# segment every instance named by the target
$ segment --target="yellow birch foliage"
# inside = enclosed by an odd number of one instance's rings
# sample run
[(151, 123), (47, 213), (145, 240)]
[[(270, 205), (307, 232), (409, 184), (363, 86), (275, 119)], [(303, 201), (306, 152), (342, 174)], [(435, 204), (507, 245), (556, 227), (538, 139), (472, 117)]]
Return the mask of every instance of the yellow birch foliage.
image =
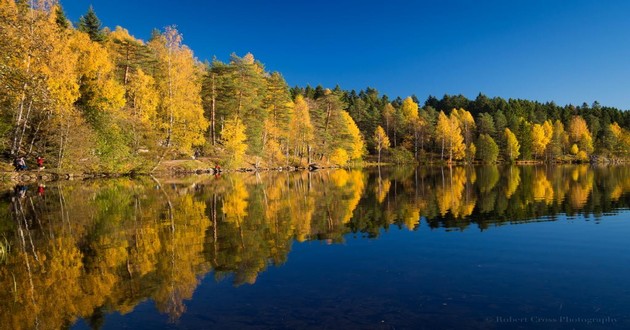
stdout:
[(449, 119), (450, 125), (451, 130), (449, 134), (449, 145), (450, 155), (449, 160), (460, 160), (464, 158), (466, 149), (466, 145), (464, 143), (464, 138), (462, 135), (461, 129), (459, 126), (459, 120), (455, 117), (452, 114)]
[(81, 79), (82, 87), (81, 95), (85, 102), (85, 106), (98, 111), (113, 111), (118, 110), (125, 105), (125, 90), (114, 78), (113, 72), (114, 66), (108, 50), (98, 43), (91, 40), (88, 34), (76, 31), (71, 45), (74, 51), (79, 55), (76, 67), (77, 73)]
[(593, 141), (592, 136), (584, 119), (580, 116), (574, 116), (569, 123), (568, 132), (571, 142), (578, 145), (579, 150), (583, 151), (587, 154), (593, 153)]
[(156, 111), (159, 100), (159, 96), (155, 88), (155, 81), (153, 77), (145, 73), (140, 69), (130, 75), (130, 79), (128, 91), (130, 102), (128, 105), (130, 109), (133, 120), (147, 130), (155, 120), (156, 116)]
[(275, 125), (273, 121), (268, 118), (264, 123), (264, 155), (267, 160), (270, 164), (279, 164), (284, 163), (285, 159), (285, 155), (283, 152), (281, 143), (283, 142), (286, 137), (286, 133), (279, 129), (279, 127)]
[(354, 121), (350, 115), (345, 111), (341, 111), (341, 115), (348, 133), (349, 139), (346, 144), (346, 149), (348, 156), (350, 160), (360, 160), (365, 152), (365, 144), (363, 138), (359, 129)]
[(553, 127), (549, 121), (545, 121), (545, 124), (534, 124), (532, 127), (532, 144), (534, 153), (538, 156), (540, 156), (544, 154), (551, 140), (553, 133)]
[(341, 148), (336, 148), (331, 154), (329, 158), (329, 162), (332, 164), (340, 166), (345, 166), (348, 162), (350, 158), (347, 151), (345, 149)]
[(186, 46), (182, 44), (182, 37), (174, 27), (167, 27), (163, 33), (157, 36), (147, 44), (155, 52), (158, 62), (157, 66), (156, 81), (161, 102), (158, 107), (158, 121), (165, 140), (164, 144), (167, 148), (174, 147), (180, 152), (192, 154), (192, 148), (205, 142), (204, 134), (209, 124), (205, 117), (202, 105), (201, 94), (202, 69), (194, 57), (193, 52)]
[[(49, 139), (48, 146), (56, 145), (59, 140), (59, 123), (65, 121), (60, 118), (74, 111), (73, 105), (79, 97), (79, 80), (75, 74), (77, 56), (70, 47), (72, 31), (59, 28), (55, 22), (55, 13), (57, 6), (51, 1), (35, 1), (28, 4), (24, 3), (18, 4), (14, 1), (0, 1), (0, 76), (0, 102), (3, 106), (2, 112), (7, 124), (11, 125), (14, 130), (12, 152), (24, 151), (27, 141), (27, 137), (32, 134), (39, 139)], [(51, 133), (42, 135), (38, 128)], [(0, 146), (4, 148), (10, 145)]]
[(289, 127), (290, 127), (289, 138), (293, 153), (301, 157), (306, 154), (309, 145), (313, 144), (313, 125), (312, 127), (309, 111), (309, 106), (302, 95), (297, 95), (294, 102), (293, 112), (291, 116)]
[(390, 141), (383, 128), (379, 125), (376, 129), (373, 138), (373, 140), (378, 150), (388, 149), (390, 145)]
[(74, 111), (73, 105), (80, 96), (79, 91), (78, 77), (75, 73), (75, 66), (79, 58), (79, 54), (71, 49), (71, 39), (75, 37), (74, 32), (67, 30), (62, 30), (57, 32), (58, 38), (55, 38), (55, 42), (52, 46), (50, 56), (47, 61), (47, 67), (44, 72), (49, 77), (48, 82), (48, 87), (54, 102), (55, 113), (59, 115), (67, 114)]
[(390, 141), (384, 129), (379, 125), (376, 129), (372, 138), (373, 141), (377, 150), (378, 155), (378, 159), (379, 163), (381, 159), (381, 154), (382, 150), (387, 149), (388, 149), (390, 145)]
[(231, 167), (237, 167), (241, 165), (247, 146), (245, 142), (247, 138), (245, 131), (245, 127), (238, 117), (235, 117), (226, 121), (221, 132), (222, 141), (225, 151), (226, 166)]
[(613, 122), (609, 127), (610, 131), (611, 131), (614, 138), (613, 147), (614, 150), (621, 153), (627, 153), (630, 149), (630, 133), (628, 130), (621, 128), (617, 122)]
[[(462, 108), (458, 109), (453, 109), (451, 115), (456, 118), (462, 134), (464, 138), (465, 145), (469, 145), (472, 143), (473, 133), (476, 129), (476, 125), (473, 117), (471, 113)], [(474, 155), (474, 151), (472, 154)]]
[(414, 121), (418, 120), (419, 116), (418, 111), (418, 104), (414, 102), (412, 98), (408, 97), (404, 99), (404, 100), (401, 107), (401, 114), (405, 124), (409, 124), (414, 122)]
[(464, 143), (464, 139), (462, 135), (459, 120), (456, 115), (451, 114), (448, 118), (442, 110), (438, 116), (438, 121), (436, 131), (436, 138), (441, 141), (442, 149), (448, 153), (449, 162), (453, 160), (459, 160), (464, 158), (466, 147)]
[(506, 141), (506, 145), (505, 154), (506, 158), (510, 161), (514, 161), (515, 160), (519, 157), (520, 153), (520, 145), (514, 133), (513, 134), (509, 128), (505, 128), (504, 134)]

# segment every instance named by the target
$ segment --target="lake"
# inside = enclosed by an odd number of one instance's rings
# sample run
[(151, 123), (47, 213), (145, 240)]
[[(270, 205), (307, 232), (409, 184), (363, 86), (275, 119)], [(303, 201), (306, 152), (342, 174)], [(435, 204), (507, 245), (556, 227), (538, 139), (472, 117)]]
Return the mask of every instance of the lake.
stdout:
[(630, 328), (630, 166), (595, 167), (577, 166), (372, 168), (365, 170), (327, 170), (315, 172), (286, 172), (246, 173), (153, 179), (149, 177), (63, 182), (4, 188), (0, 202), (0, 328), (13, 329), (296, 329), (340, 328), (383, 329), (589, 329)]

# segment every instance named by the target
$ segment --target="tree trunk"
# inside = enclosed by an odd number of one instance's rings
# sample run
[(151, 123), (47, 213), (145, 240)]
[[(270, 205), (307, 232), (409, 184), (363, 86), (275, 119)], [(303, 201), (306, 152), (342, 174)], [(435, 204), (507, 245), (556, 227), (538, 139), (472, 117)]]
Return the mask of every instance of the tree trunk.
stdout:
[(213, 72), (212, 77), (212, 96), (211, 117), (211, 137), (212, 145), (215, 146), (216, 142), (215, 120), (216, 95), (215, 84), (215, 75)]
[(21, 132), (17, 143), (17, 151), (18, 153), (21, 148), (22, 144), (26, 130), (27, 124), (28, 124), (32, 108), (33, 100), (31, 99), (29, 103), (25, 118), (24, 119)]
[(159, 166), (165, 157), (168, 152), (170, 148), (165, 146), (164, 151), (153, 168), (151, 169), (150, 173), (153, 173)]
[[(19, 151), (18, 139), (20, 128), (20, 123), (21, 123), (24, 110), (24, 105), (26, 101), (26, 92), (28, 85), (26, 81), (23, 85), (23, 89), (21, 99), (19, 104), (18, 109), (17, 117), (15, 123), (15, 131), (11, 150), (11, 154), (17, 155)], [(30, 55), (29, 57), (28, 63), (30, 63)], [(27, 67), (27, 74), (28, 72), (28, 66)]]
[(417, 131), (414, 131), (414, 156), (417, 161), (418, 159), (418, 135)]

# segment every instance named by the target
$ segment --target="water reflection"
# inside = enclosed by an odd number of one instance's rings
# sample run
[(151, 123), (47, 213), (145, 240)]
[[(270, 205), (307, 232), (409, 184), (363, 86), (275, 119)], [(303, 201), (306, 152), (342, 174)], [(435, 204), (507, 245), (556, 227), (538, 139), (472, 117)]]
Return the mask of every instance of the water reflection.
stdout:
[(174, 322), (186, 311), (185, 301), (191, 299), (202, 277), (211, 273), (219, 280), (229, 277), (236, 286), (255, 283), (259, 274), (268, 267), (285, 264), (293, 241), (320, 240), (331, 244), (341, 242), (347, 233), (360, 233), (375, 238), (391, 225), (412, 230), (421, 225), (449, 230), (464, 230), (471, 227), (484, 230), (497, 225), (535, 221), (552, 221), (557, 214), (583, 214), (600, 219), (603, 214), (629, 207), (630, 199), (630, 168), (577, 166), (555, 167), (490, 167), (424, 168), (386, 168), (368, 171), (350, 170), (294, 173), (282, 172), (154, 180), (150, 178), (71, 182), (48, 186), (19, 186), (4, 193), (0, 210), (0, 298), (0, 324), (12, 329), (33, 328), (52, 329), (68, 327), (81, 317), (96, 329), (110, 312), (129, 313), (142, 301), (149, 299)]

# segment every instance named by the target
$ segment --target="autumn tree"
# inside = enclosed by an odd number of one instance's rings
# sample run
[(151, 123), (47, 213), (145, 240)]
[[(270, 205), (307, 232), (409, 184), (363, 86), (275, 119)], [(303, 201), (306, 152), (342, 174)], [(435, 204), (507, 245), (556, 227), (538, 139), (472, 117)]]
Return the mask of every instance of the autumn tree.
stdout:
[(161, 100), (157, 109), (158, 126), (162, 136), (160, 143), (163, 149), (161, 160), (169, 152), (173, 150), (183, 154), (192, 154), (194, 146), (202, 145), (205, 141), (204, 134), (208, 126), (201, 103), (201, 77), (202, 73), (200, 65), (196, 61), (191, 50), (186, 46), (182, 44), (182, 37), (174, 27), (167, 27), (163, 33), (155, 35), (148, 45), (155, 53), (158, 61), (156, 69), (156, 85)]
[(390, 142), (388, 137), (383, 128), (379, 125), (375, 131), (373, 136), (373, 140), (378, 153), (378, 162), (380, 166), (381, 160), (381, 151), (384, 149), (388, 149), (390, 145)]
[(534, 124), (532, 127), (532, 144), (534, 153), (537, 158), (544, 155), (548, 145), (553, 137), (553, 128), (550, 121), (545, 121), (542, 125), (538, 124)]
[(608, 129), (610, 132), (611, 137), (607, 137), (607, 144), (613, 153), (617, 155), (627, 155), (630, 150), (630, 133), (628, 130), (621, 128), (618, 123), (614, 122), (615, 123), (610, 124)]
[(153, 147), (156, 136), (156, 128), (154, 124), (157, 116), (156, 110), (159, 102), (158, 94), (153, 77), (147, 74), (146, 75), (142, 69), (138, 69), (130, 75), (129, 82), (127, 89), (128, 106), (133, 136), (133, 142), (134, 152), (137, 152), (143, 143), (150, 143)]
[(548, 145), (547, 150), (548, 159), (552, 160), (552, 161), (561, 156), (565, 153), (566, 147), (569, 141), (568, 136), (564, 130), (564, 126), (560, 120), (556, 120), (553, 125), (553, 133), (550, 141)]
[(585, 120), (580, 116), (574, 116), (571, 120), (568, 127), (568, 134), (570, 138), (571, 143), (577, 144), (580, 151), (584, 151), (587, 155), (593, 152), (593, 139), (587, 125)]
[(469, 145), (473, 140), (473, 133), (476, 129), (476, 125), (475, 121), (470, 112), (469, 112), (462, 108), (458, 109), (453, 109), (450, 115), (456, 118), (459, 125), (462, 136), (463, 136), (465, 145)]
[(506, 144), (506, 148), (504, 151), (504, 155), (508, 161), (512, 162), (518, 158), (520, 154), (520, 145), (516, 137), (509, 128), (505, 128), (504, 133)]
[[(58, 7), (48, 2), (27, 2), (2, 1), (0, 5), (0, 18), (2, 25), (0, 32), (0, 50), (4, 54), (0, 59), (0, 102), (2, 106), (0, 110), (0, 131), (4, 137), (1, 146), (11, 155), (27, 155), (33, 152), (46, 153), (50, 152), (50, 161), (60, 167), (68, 145), (68, 138), (75, 132), (69, 128), (84, 124), (74, 106), (80, 95), (79, 87), (80, 75), (77, 69), (77, 62), (80, 54), (74, 46), (75, 40), (81, 36), (71, 30), (59, 26), (56, 21)], [(89, 137), (83, 135), (83, 145), (88, 145)], [(75, 131), (83, 131), (85, 127), (78, 127)]]
[(450, 164), (454, 159), (457, 160), (462, 159), (465, 155), (466, 146), (465, 146), (458, 119), (454, 116), (447, 117), (442, 110), (438, 116), (438, 120), (436, 130), (436, 136), (441, 142), (441, 158), (444, 159), (444, 152), (447, 151), (449, 156), (448, 161)]
[(239, 117), (236, 116), (226, 122), (221, 133), (221, 138), (223, 146), (225, 150), (225, 159), (227, 167), (237, 167), (241, 165), (247, 148), (246, 140), (245, 127)]
[(293, 155), (300, 159), (300, 164), (303, 157), (306, 155), (310, 163), (310, 153), (312, 146), (314, 137), (313, 134), (313, 127), (311, 123), (308, 104), (302, 95), (297, 95), (294, 102), (294, 110), (291, 116), (289, 126), (290, 127), (289, 134), (289, 139)]
[(400, 108), (398, 118), (399, 123), (398, 127), (404, 142), (408, 149), (414, 149), (414, 154), (417, 155), (418, 141), (419, 135), (418, 133), (421, 128), (421, 124), (418, 111), (419, 108), (417, 103), (410, 97), (404, 99)]
[(365, 148), (365, 143), (362, 136), (360, 131), (356, 124), (349, 114), (345, 111), (341, 111), (341, 115), (343, 122), (343, 129), (340, 137), (341, 147), (347, 151), (350, 160), (360, 160), (366, 151)]

